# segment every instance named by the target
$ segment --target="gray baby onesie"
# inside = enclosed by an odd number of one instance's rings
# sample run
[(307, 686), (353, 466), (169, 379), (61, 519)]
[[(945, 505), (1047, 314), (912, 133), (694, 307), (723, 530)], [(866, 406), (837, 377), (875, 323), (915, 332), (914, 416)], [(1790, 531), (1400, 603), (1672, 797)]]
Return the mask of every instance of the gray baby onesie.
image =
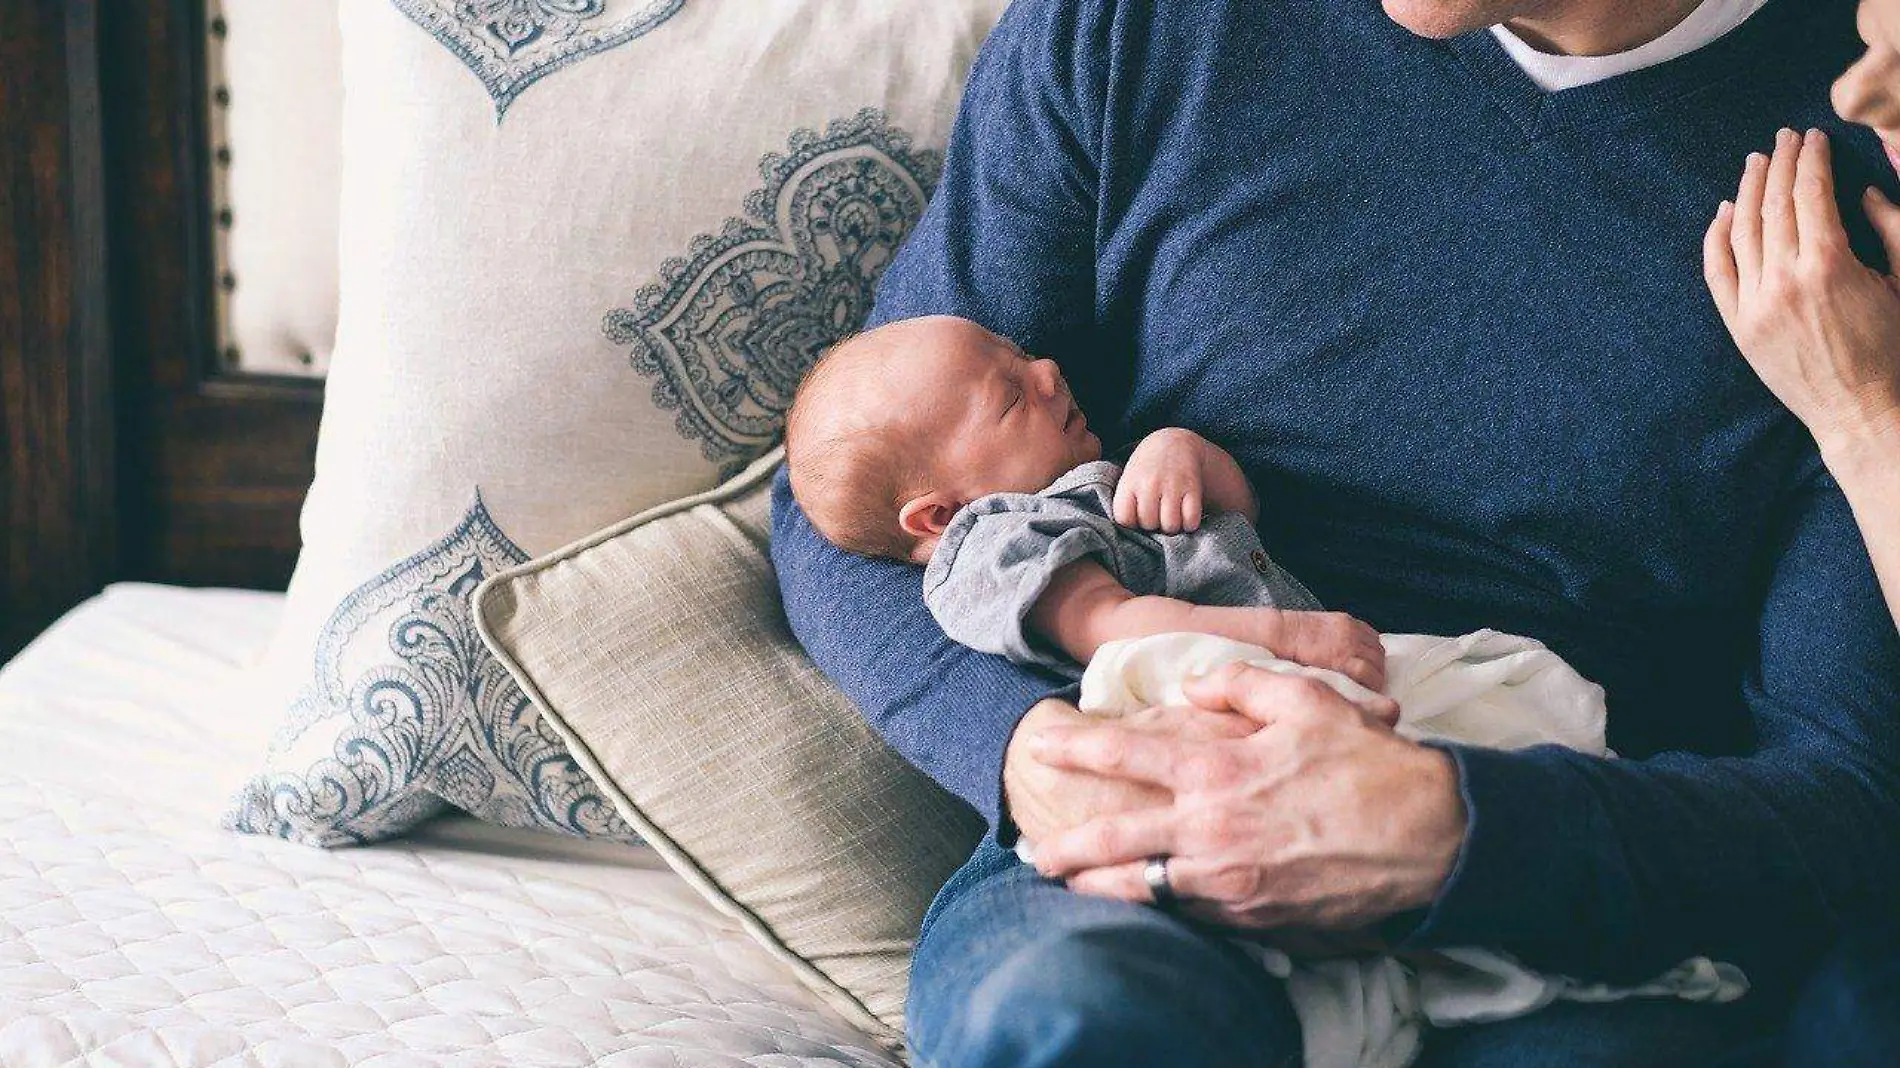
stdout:
[(1058, 570), (1081, 559), (1094, 558), (1135, 595), (1166, 596), (1198, 605), (1316, 610), (1321, 606), (1310, 592), (1268, 557), (1253, 526), (1238, 512), (1208, 515), (1197, 532), (1171, 535), (1121, 527), (1113, 520), (1113, 499), (1121, 468), (1112, 462), (1098, 461), (1077, 467), (1037, 494), (1003, 493), (982, 497), (960, 510), (945, 530), (924, 577), (924, 601), (948, 636), (962, 645), (1079, 679), (1083, 668), (1026, 629), (1027, 616)]

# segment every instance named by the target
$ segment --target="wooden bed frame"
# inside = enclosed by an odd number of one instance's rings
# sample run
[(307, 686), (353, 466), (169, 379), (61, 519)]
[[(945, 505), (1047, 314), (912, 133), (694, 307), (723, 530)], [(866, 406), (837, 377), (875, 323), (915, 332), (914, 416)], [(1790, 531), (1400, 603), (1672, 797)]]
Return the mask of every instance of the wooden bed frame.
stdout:
[(223, 150), (207, 143), (206, 41), (224, 27), (206, 24), (202, 0), (9, 0), (0, 6), (0, 663), (67, 608), (114, 580), (283, 588), (299, 547), (297, 516), (311, 476), (322, 387), (314, 381), (232, 373), (221, 366), (214, 315), (213, 236), (221, 215), (209, 180)]

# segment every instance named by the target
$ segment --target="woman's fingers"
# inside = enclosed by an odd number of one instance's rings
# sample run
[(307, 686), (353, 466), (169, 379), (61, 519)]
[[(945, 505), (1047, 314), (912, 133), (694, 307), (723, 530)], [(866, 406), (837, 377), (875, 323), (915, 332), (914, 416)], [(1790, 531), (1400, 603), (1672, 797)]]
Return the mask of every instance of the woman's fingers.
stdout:
[(1735, 204), (1725, 200), (1719, 207), (1714, 220), (1705, 235), (1704, 252), (1704, 269), (1706, 282), (1724, 321), (1732, 324), (1739, 297), (1740, 281), (1732, 243), (1735, 217)]
[(1102, 869), (1176, 851), (1179, 818), (1173, 808), (1153, 808), (1097, 819), (1047, 840), (1036, 843), (1034, 849), (1035, 867), (1045, 876), (1059, 878), (1094, 869)]
[(1752, 289), (1759, 277), (1762, 261), (1762, 210), (1769, 163), (1768, 158), (1760, 153), (1752, 153), (1747, 159), (1733, 214), (1732, 247), (1743, 290)]
[(1802, 139), (1791, 130), (1783, 129), (1777, 136), (1776, 148), (1766, 173), (1762, 214), (1762, 253), (1764, 261), (1779, 261), (1792, 264), (1800, 252), (1800, 233), (1797, 221), (1794, 192), (1802, 148)]
[(1806, 135), (1800, 147), (1795, 176), (1794, 199), (1802, 256), (1810, 256), (1833, 253), (1846, 246), (1847, 240), (1837, 204), (1829, 141), (1824, 133), (1815, 129)]

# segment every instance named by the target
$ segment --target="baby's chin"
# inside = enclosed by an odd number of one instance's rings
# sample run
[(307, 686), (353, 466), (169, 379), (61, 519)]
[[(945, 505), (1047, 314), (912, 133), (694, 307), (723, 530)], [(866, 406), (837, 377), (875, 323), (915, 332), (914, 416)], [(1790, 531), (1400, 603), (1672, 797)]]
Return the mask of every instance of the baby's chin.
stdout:
[(1041, 453), (1039, 461), (1043, 466), (1039, 468), (1032, 468), (1027, 477), (1039, 479), (1041, 486), (1048, 486), (1078, 467), (1102, 459), (1102, 448), (1099, 438), (1091, 432), (1077, 437), (1072, 437), (1061, 444), (1065, 447)]
[(1100, 440), (1094, 433), (1087, 433), (1082, 443), (1078, 446), (1075, 466), (1100, 460), (1102, 456), (1102, 448)]

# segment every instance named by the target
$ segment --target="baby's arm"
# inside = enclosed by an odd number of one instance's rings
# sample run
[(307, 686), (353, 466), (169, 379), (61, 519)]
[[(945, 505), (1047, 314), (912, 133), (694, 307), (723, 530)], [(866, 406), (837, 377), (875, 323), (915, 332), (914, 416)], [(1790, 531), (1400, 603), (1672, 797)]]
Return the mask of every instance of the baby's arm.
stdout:
[(1091, 558), (1066, 565), (1056, 573), (1026, 619), (1031, 628), (1077, 662), (1085, 664), (1108, 642), (1179, 632), (1212, 634), (1265, 648), (1284, 660), (1337, 671), (1374, 690), (1383, 690), (1385, 657), (1379, 634), (1368, 625), (1343, 613), (1295, 612), (1263, 607), (1209, 607), (1160, 596), (1137, 596), (1121, 585), (1107, 569)]
[(1174, 534), (1198, 530), (1205, 510), (1242, 513), (1251, 524), (1258, 521), (1258, 501), (1249, 481), (1231, 455), (1195, 433), (1181, 428), (1167, 428), (1148, 435), (1133, 452), (1117, 485), (1114, 506), (1115, 520), (1123, 526)]

